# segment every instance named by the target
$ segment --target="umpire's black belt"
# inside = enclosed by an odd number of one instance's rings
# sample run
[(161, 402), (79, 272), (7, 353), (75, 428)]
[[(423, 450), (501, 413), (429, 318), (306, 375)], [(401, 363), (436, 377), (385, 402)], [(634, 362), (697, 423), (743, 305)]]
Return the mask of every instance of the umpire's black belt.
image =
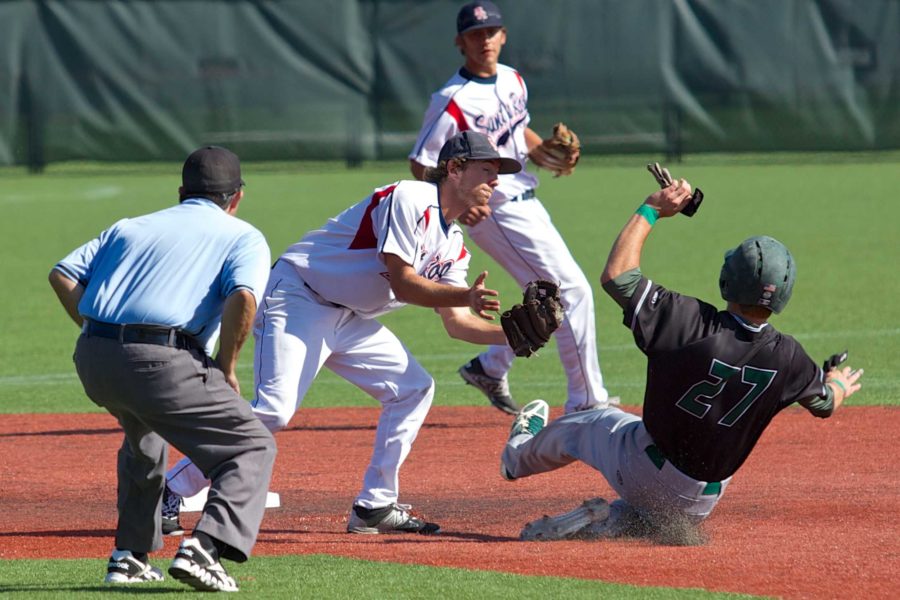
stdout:
[[(657, 446), (652, 444), (645, 449), (645, 453), (657, 469), (662, 469), (666, 461), (666, 459), (659, 450)], [(721, 482), (708, 482), (700, 494), (705, 495), (718, 495), (721, 491), (722, 486)]]
[(530, 189), (517, 196), (510, 198), (509, 201), (512, 202), (528, 200), (536, 198), (535, 189)]
[(138, 343), (156, 345), (186, 349), (203, 349), (202, 345), (194, 337), (180, 329), (154, 325), (134, 324), (113, 324), (96, 321), (86, 318), (83, 328), (83, 334), (89, 337), (99, 337), (117, 340), (121, 343)]

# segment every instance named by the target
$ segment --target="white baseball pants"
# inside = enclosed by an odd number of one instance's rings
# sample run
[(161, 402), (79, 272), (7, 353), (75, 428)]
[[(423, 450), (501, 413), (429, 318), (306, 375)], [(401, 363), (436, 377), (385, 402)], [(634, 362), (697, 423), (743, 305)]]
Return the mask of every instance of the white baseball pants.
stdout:
[[(286, 427), (323, 365), (383, 403), (372, 455), (364, 475), (363, 488), (354, 504), (369, 508), (378, 508), (397, 501), (399, 493), (399, 471), (430, 408), (434, 393), (434, 381), (409, 353), (396, 336), (376, 320), (360, 318), (351, 310), (328, 303), (307, 287), (290, 264), (279, 261), (272, 271), (254, 326), (256, 349), (254, 363), (256, 388), (253, 410), (267, 428), (273, 432)], [(179, 463), (169, 473), (169, 488), (183, 496), (193, 495), (206, 485), (205, 479), (196, 467)]]
[[(531, 280), (544, 279), (560, 284), (561, 301), (565, 309), (565, 320), (555, 334), (560, 358), (568, 379), (568, 392), (565, 407), (566, 413), (607, 405), (608, 393), (604, 386), (598, 358), (594, 306), (591, 285), (576, 262), (541, 202), (535, 199), (504, 202), (492, 208), (491, 217), (468, 229), (469, 237), (508, 272), (522, 288)], [(494, 377), (502, 377), (510, 370), (515, 356), (511, 348), (506, 345), (489, 347), (479, 358), (486, 373)]]

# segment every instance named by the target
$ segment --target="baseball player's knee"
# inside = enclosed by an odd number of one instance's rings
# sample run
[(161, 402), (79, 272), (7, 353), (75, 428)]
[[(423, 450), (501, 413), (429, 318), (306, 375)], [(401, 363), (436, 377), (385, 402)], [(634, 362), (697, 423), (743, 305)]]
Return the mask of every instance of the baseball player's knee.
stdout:
[(257, 397), (252, 404), (253, 412), (270, 432), (276, 432), (287, 427), (298, 407), (297, 397), (296, 393), (288, 394), (279, 389), (261, 386), (257, 390)]
[(422, 396), (427, 399), (429, 404), (434, 395), (435, 389), (435, 381), (431, 376), (426, 374), (426, 376), (422, 379), (420, 388)]
[(588, 280), (583, 275), (572, 280), (563, 282), (560, 288), (560, 294), (564, 302), (572, 303), (593, 302), (593, 294), (591, 286)]
[(425, 404), (430, 406), (435, 390), (435, 383), (432, 377), (424, 370), (414, 376), (410, 376), (397, 391), (396, 401), (403, 403), (408, 403), (420, 405)]
[(260, 410), (254, 409), (255, 414), (266, 428), (270, 432), (275, 432), (286, 428), (293, 415), (292, 411), (289, 415), (285, 410), (275, 411), (263, 409)]
[(410, 395), (426, 399), (430, 402), (434, 395), (435, 389), (435, 381), (428, 373), (423, 372), (417, 379), (413, 381), (410, 389), (411, 393)]

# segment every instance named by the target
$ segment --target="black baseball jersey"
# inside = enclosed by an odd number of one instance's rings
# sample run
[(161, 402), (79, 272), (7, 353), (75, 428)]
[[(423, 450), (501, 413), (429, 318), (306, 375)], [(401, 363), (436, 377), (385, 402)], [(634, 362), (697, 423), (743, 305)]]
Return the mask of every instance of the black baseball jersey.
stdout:
[(772, 418), (784, 408), (801, 399), (825, 395), (823, 371), (792, 337), (779, 332), (770, 324), (760, 327), (744, 323), (732, 314), (694, 298), (677, 294), (643, 277), (625, 310), (624, 324), (632, 330), (637, 345), (648, 358), (643, 420), (662, 455), (682, 472), (700, 481), (720, 481), (732, 475), (743, 464)]

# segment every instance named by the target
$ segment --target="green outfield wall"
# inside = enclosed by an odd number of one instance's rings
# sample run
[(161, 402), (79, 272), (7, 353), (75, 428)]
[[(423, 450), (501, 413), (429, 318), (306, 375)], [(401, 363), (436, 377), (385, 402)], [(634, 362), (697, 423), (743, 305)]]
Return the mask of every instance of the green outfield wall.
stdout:
[[(0, 0), (0, 164), (27, 164), (38, 170), (49, 162), (82, 159), (105, 161), (179, 160), (200, 143), (227, 144), (245, 159), (338, 159), (350, 162), (405, 156), (413, 142), (430, 94), (460, 66), (461, 57), (453, 45), (458, 1), (329, 0), (325, 1), (67, 0)], [(660, 151), (672, 155), (704, 151), (871, 150), (900, 148), (900, 0), (499, 0), (510, 35), (501, 60), (519, 69), (529, 86), (532, 127), (545, 135), (555, 121), (564, 120), (580, 133), (589, 153)]]

